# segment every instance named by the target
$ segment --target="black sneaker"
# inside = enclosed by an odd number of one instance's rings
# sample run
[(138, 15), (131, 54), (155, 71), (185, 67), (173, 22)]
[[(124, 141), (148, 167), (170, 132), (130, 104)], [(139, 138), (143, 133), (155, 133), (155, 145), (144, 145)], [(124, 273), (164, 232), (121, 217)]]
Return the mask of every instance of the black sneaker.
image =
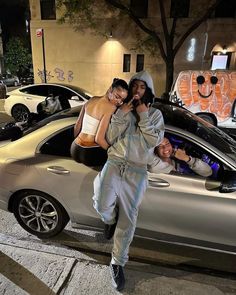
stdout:
[(109, 225), (110, 224), (105, 224), (104, 231), (104, 237), (108, 240), (109, 240), (113, 237), (117, 223), (116, 221), (116, 223)]
[(111, 264), (110, 265), (110, 269), (112, 280), (112, 284), (115, 289), (119, 291), (122, 291), (120, 290), (124, 289), (125, 283), (125, 279), (123, 269), (123, 267), (119, 265)]

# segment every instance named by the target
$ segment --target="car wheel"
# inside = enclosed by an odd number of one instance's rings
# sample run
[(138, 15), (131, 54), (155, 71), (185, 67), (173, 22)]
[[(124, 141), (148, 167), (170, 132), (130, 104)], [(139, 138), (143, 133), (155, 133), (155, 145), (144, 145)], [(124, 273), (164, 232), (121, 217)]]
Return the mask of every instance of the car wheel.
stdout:
[(13, 118), (18, 122), (23, 121), (27, 121), (29, 118), (30, 112), (27, 107), (21, 104), (17, 104), (13, 106), (11, 113)]
[(213, 125), (216, 125), (214, 119), (210, 116), (209, 116), (206, 114), (198, 114), (198, 116), (209, 123)]
[(67, 213), (60, 203), (48, 194), (39, 191), (31, 190), (19, 193), (14, 201), (13, 206), (13, 212), (15, 217), (19, 223), (26, 231), (39, 237), (40, 238), (49, 238), (54, 236), (60, 233), (64, 228), (69, 221), (69, 217)]

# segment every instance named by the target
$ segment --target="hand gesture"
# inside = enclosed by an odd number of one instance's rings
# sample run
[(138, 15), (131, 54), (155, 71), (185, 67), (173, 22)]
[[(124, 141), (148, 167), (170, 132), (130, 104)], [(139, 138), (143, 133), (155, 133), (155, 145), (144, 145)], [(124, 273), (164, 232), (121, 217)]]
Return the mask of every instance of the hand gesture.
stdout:
[(140, 100), (139, 103), (136, 108), (136, 110), (138, 114), (142, 112), (147, 112), (149, 108), (143, 103), (142, 104)]
[(180, 160), (187, 162), (189, 160), (189, 156), (186, 154), (185, 150), (180, 149), (176, 149), (174, 152), (174, 157)]
[(128, 103), (123, 104), (120, 108), (124, 113), (127, 113), (133, 110), (133, 106), (132, 102), (134, 99), (135, 98), (131, 99)]

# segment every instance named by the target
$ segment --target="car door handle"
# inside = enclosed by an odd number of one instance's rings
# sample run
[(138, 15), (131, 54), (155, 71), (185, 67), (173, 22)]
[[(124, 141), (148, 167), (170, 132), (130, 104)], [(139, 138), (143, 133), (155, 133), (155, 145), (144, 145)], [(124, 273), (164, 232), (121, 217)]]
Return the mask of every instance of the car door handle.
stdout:
[(170, 186), (169, 182), (166, 181), (162, 179), (154, 179), (150, 178), (149, 180), (148, 178), (149, 185), (153, 187), (168, 187)]
[(26, 97), (27, 100), (32, 100), (32, 97)]
[(47, 166), (47, 171), (51, 172), (51, 173), (64, 175), (65, 174), (69, 174), (70, 172), (71, 171), (67, 170), (60, 166), (49, 166), (48, 168)]

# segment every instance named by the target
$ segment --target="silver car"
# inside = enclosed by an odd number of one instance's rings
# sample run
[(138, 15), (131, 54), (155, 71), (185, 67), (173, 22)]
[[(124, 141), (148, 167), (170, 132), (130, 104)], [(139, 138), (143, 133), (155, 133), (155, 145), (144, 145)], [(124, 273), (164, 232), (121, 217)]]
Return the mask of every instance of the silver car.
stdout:
[(20, 82), (18, 77), (10, 74), (6, 74), (4, 75), (0, 75), (0, 81), (1, 81), (7, 86), (16, 86), (20, 85)]
[[(178, 107), (155, 102), (154, 106), (162, 111), (166, 126), (166, 134), (174, 144), (186, 148), (190, 155), (200, 157), (212, 167), (213, 173), (212, 177), (206, 178), (186, 172), (181, 173), (173, 172), (169, 174), (149, 174), (149, 185), (140, 209), (137, 226), (136, 234), (145, 238), (158, 239), (186, 244), (194, 246), (218, 249), (235, 252), (236, 240), (235, 229), (236, 215), (236, 142), (230, 137), (212, 125), (186, 110)], [(0, 208), (12, 212), (23, 228), (29, 232), (41, 238), (47, 238), (56, 235), (63, 230), (69, 220), (79, 225), (99, 230), (103, 228), (103, 224), (93, 208), (92, 200), (93, 190), (93, 181), (101, 167), (87, 167), (74, 161), (70, 156), (70, 148), (73, 138), (73, 127), (81, 107), (77, 107), (51, 116), (25, 131), (22, 137), (9, 143), (2, 143), (0, 150)]]

